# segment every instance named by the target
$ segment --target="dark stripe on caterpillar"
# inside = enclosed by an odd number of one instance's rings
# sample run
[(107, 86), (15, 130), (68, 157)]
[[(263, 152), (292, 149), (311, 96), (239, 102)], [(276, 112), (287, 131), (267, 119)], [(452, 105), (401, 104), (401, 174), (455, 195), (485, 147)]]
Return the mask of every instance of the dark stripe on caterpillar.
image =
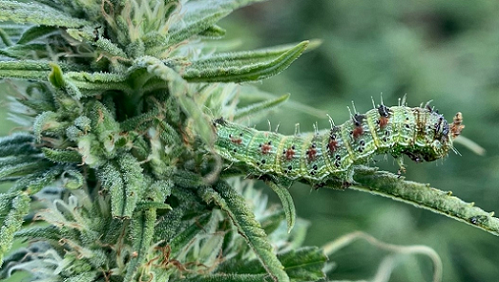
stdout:
[(326, 178), (334, 178), (346, 181), (352, 166), (358, 164), (364, 164), (375, 155), (390, 153), (395, 159), (406, 155), (415, 162), (432, 161), (442, 158), (453, 148), (453, 139), (458, 136), (463, 128), (461, 113), (457, 113), (452, 124), (448, 123), (443, 116), (428, 106), (422, 107), (392, 106), (380, 105), (364, 114), (355, 113), (350, 119), (341, 125), (334, 126), (328, 131), (287, 136), (267, 131), (260, 131), (220, 119), (214, 121), (217, 138), (215, 145), (216, 151), (224, 158), (235, 163), (241, 162), (254, 168), (258, 173), (283, 177), (291, 180), (302, 179), (317, 183)]

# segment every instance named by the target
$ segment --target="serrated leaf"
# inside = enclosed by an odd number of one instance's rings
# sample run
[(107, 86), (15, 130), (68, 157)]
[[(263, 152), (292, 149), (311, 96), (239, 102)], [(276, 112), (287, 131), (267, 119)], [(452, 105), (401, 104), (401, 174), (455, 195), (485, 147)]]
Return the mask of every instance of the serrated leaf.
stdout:
[(17, 43), (18, 44), (26, 44), (32, 41), (36, 40), (40, 38), (48, 35), (54, 32), (59, 30), (59, 28), (51, 26), (33, 26), (24, 31)]
[(170, 92), (177, 100), (183, 111), (193, 120), (192, 125), (199, 138), (205, 142), (210, 148), (215, 141), (215, 136), (210, 119), (203, 112), (199, 105), (194, 99), (191, 87), (179, 74), (159, 60), (155, 58), (147, 56), (145, 56), (136, 60), (135, 64), (139, 67), (146, 68), (149, 73), (167, 82)]
[(297, 58), (298, 58), (307, 47), (309, 42), (304, 41), (292, 47), (286, 46), (246, 52), (241, 52), (221, 54), (215, 55), (208, 58), (194, 61), (182, 71), (182, 77), (188, 81), (195, 82), (236, 82), (260, 80), (270, 77), (279, 73), (285, 69)]
[(286, 94), (277, 98), (268, 100), (258, 103), (253, 104), (243, 108), (237, 110), (234, 116), (234, 120), (236, 121), (238, 120), (254, 114), (258, 114), (264, 111), (268, 110), (281, 104), (287, 101), (290, 96), (290, 94)]
[(179, 279), (169, 280), (175, 282), (257, 282), (268, 281), (269, 278), (267, 274), (220, 274), (216, 275), (209, 275), (197, 276), (190, 278)]
[(226, 33), (225, 29), (222, 28), (217, 25), (214, 25), (199, 33), (200, 36), (209, 38), (213, 39), (217, 39), (221, 38), (226, 35), (224, 34)]
[(0, 196), (0, 219), (4, 218), (5, 215), (12, 209), (12, 205), (11, 205), (14, 198), (15, 198), (20, 195), (19, 194), (18, 192), (15, 192), (11, 193), (1, 193)]
[(131, 221), (131, 234), (130, 234), (133, 239), (133, 249), (137, 255), (132, 257), (127, 264), (126, 274), (123, 281), (136, 281), (135, 279), (139, 267), (145, 260), (148, 253), (154, 233), (154, 228), (156, 217), (156, 209), (153, 208), (139, 212), (139, 214), (134, 216)]
[(282, 221), (286, 219), (286, 218), (285, 214), (283, 210), (278, 210), (278, 211), (271, 214), (265, 217), (260, 220), (261, 225), (265, 232), (265, 233), (269, 235), (273, 233), (280, 225)]
[(272, 189), (278, 196), (281, 202), (283, 209), (285, 213), (287, 224), (287, 228), (288, 234), (295, 224), (296, 218), (296, 211), (293, 200), (288, 190), (288, 188), (283, 185), (275, 183), (271, 181), (266, 181), (267, 185), (272, 188)]
[(11, 21), (15, 23), (25, 23), (59, 27), (74, 28), (84, 26), (93, 25), (93, 23), (88, 21), (72, 17), (60, 11), (45, 5), (33, 2), (26, 3), (13, 1), (0, 1), (0, 21)]
[[(296, 250), (292, 250), (284, 253), (278, 254), (277, 257), (282, 264), (291, 281), (316, 281), (324, 278), (325, 276), (323, 269), (328, 259), (321, 249), (317, 247), (303, 247)], [(234, 258), (222, 263), (216, 271), (218, 273), (224, 273), (251, 274), (255, 275), (264, 272), (265, 270), (259, 263), (257, 260), (245, 261)]]
[(102, 274), (98, 271), (84, 271), (86, 272), (76, 274), (63, 280), (66, 282), (82, 282), (95, 281), (95, 278), (99, 275), (101, 275)]
[(49, 82), (55, 87), (58, 88), (62, 88), (66, 86), (66, 83), (63, 74), (62, 70), (57, 64), (53, 63), (49, 63), (50, 66), (52, 70), (49, 75), (48, 78)]
[(2, 264), (4, 254), (10, 249), (14, 237), (14, 233), (20, 229), (23, 222), (23, 218), (28, 214), (30, 205), (30, 198), (25, 193), (21, 193), (12, 200), (12, 208), (3, 221), (0, 230), (0, 264)]
[(118, 168), (113, 162), (108, 162), (100, 169), (98, 175), (104, 189), (108, 190), (111, 196), (111, 212), (114, 217), (125, 217), (125, 215), (131, 216), (131, 212), (127, 211), (126, 196), (125, 187), (124, 182)]
[(118, 160), (122, 178), (125, 184), (126, 210), (124, 216), (131, 216), (136, 207), (137, 202), (141, 198), (143, 193), (146, 189), (146, 185), (148, 184), (144, 178), (144, 174), (142, 172), (142, 168), (138, 160), (130, 154), (122, 154)]
[(47, 81), (47, 76), (51, 70), (48, 62), (38, 61), (33, 61), (27, 60), (25, 61), (4, 61), (0, 62), (0, 77), (5, 78), (18, 78), (27, 79), (40, 80)]
[(208, 203), (213, 201), (219, 208), (226, 212), (228, 216), (236, 227), (238, 231), (247, 242), (253, 250), (258, 258), (262, 266), (274, 281), (289, 281), (289, 278), (285, 271), (283, 266), (273, 252), (272, 246), (268, 240), (267, 236), (258, 222), (257, 222), (253, 213), (247, 206), (244, 199), (239, 195), (225, 182), (219, 182), (216, 186), (216, 191), (210, 188), (200, 189), (201, 197)]
[(57, 241), (61, 238), (61, 234), (59, 228), (53, 225), (48, 225), (50, 226), (25, 228), (15, 233), (15, 238), (22, 238), (26, 240), (30, 240), (43, 238), (45, 240), (53, 240)]
[(43, 147), (42, 150), (46, 158), (54, 162), (59, 163), (69, 163), (78, 164), (82, 163), (82, 156), (77, 152), (79, 151), (71, 150), (60, 150)]
[(136, 209), (138, 210), (155, 209), (166, 210), (170, 210), (172, 209), (171, 206), (165, 203), (157, 202), (138, 202), (137, 205)]
[(36, 154), (40, 152), (33, 144), (35, 140), (34, 136), (30, 134), (22, 133), (17, 133), (10, 136), (0, 138), (0, 157), (14, 156), (23, 155)]
[(33, 131), (37, 141), (40, 142), (42, 135), (42, 133), (48, 130), (53, 130), (60, 129), (64, 126), (56, 120), (59, 118), (59, 117), (57, 113), (49, 111), (42, 113), (36, 117), (34, 122), (33, 125)]
[(42, 170), (50, 165), (49, 161), (39, 160), (37, 161), (34, 160), (22, 163), (13, 165), (4, 165), (0, 167), (0, 181), (8, 178), (16, 178), (33, 173), (34, 172)]
[(127, 93), (131, 92), (131, 88), (128, 84), (128, 77), (122, 74), (110, 73), (98, 73), (76, 72), (69, 72), (64, 74), (65, 79), (72, 82), (76, 87), (82, 91), (86, 91), (84, 96), (95, 95), (101, 94), (104, 90), (119, 90), (123, 91)]
[(35, 194), (43, 188), (51, 184), (63, 171), (62, 167), (59, 165), (52, 165), (46, 171), (44, 167), (40, 166), (38, 170), (31, 174), (26, 175), (17, 180), (15, 184), (9, 189), (9, 192), (19, 191), (23, 191), (25, 190), (31, 195)]
[(20, 45), (16, 45), (2, 49), (0, 51), (0, 55), (8, 57), (17, 59), (36, 58), (40, 58), (47, 57), (48, 52), (47, 49), (47, 45), (42, 43), (34, 43), (32, 44)]
[(172, 25), (169, 31), (168, 46), (171, 46), (179, 43), (193, 36), (202, 32), (212, 26), (221, 19), (228, 15), (233, 9), (224, 8), (219, 5), (206, 7), (205, 3), (191, 1), (186, 3), (180, 13), (184, 13), (182, 20)]
[(8, 33), (2, 28), (0, 28), (0, 38), (3, 45), (8, 46), (12, 46), (13, 44), (11, 39)]
[(172, 252), (172, 256), (174, 257), (181, 251), (183, 247), (188, 246), (189, 242), (200, 232), (203, 231), (202, 226), (206, 225), (210, 221), (212, 214), (208, 212), (208, 214), (203, 215), (198, 218), (190, 225), (181, 232), (177, 232), (177, 234), (172, 240), (169, 244)]
[(61, 174), (61, 179), (63, 183), (63, 187), (64, 187), (70, 190), (78, 189), (82, 187), (85, 183), (85, 179), (83, 175), (78, 171), (73, 169), (67, 169)]
[(314, 281), (325, 278), (325, 274), (323, 269), (328, 259), (321, 249), (317, 247), (304, 247), (297, 250), (292, 250), (288, 252), (278, 255), (279, 259), (284, 266), (286, 272), (293, 281)]

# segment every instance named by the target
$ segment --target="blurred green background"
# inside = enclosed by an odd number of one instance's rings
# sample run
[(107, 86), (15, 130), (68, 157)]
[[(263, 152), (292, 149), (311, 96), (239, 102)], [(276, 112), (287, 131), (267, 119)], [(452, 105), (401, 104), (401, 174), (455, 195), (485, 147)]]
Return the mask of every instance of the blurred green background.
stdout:
[[(228, 29), (228, 37), (243, 38), (241, 50), (302, 41), (308, 39), (319, 39), (324, 41), (319, 48), (303, 55), (287, 71), (256, 86), (276, 94), (291, 93), (291, 101), (302, 103), (329, 114), (338, 123), (343, 123), (348, 117), (347, 107), (353, 100), (359, 113), (372, 109), (371, 96), (379, 103), (381, 92), (386, 105), (395, 105), (400, 97), (406, 95), (410, 107), (433, 99), (432, 104), (450, 120), (457, 111), (463, 112), (465, 128), (463, 135), (486, 148), (486, 156), (479, 156), (460, 145), (456, 146), (462, 156), (451, 153), (445, 160), (431, 163), (416, 164), (407, 159), (406, 179), (427, 183), (441, 190), (452, 191), (455, 195), (488, 211), (499, 210), (499, 1), (486, 0), (482, 1), (395, 1), (322, 0), (306, 1), (273, 0), (247, 7), (235, 13), (221, 24)], [(442, 258), (444, 265), (444, 281), (499, 281), (499, 238), (485, 232), (436, 214), (388, 199), (354, 191), (312, 190), (308, 186), (295, 184), (291, 189), (299, 216), (308, 219), (311, 223), (306, 244), (322, 245), (342, 235), (358, 230), (366, 232), (385, 242), (404, 245), (421, 244), (434, 248)], [(386, 252), (377, 249), (360, 240), (330, 257), (338, 266), (329, 277), (336, 279), (368, 279), (373, 277)], [(301, 132), (313, 131), (313, 123), (317, 122), (320, 129), (329, 128), (327, 116), (318, 116), (296, 110), (290, 102), (268, 117), (273, 125), (280, 123), (280, 133), (293, 135), (295, 123), (300, 123)], [(427, 257), (411, 256), (405, 258), (395, 270), (390, 281), (431, 281), (432, 265)], [(397, 167), (392, 158), (379, 157), (377, 166), (396, 173)], [(267, 131), (268, 126), (265, 120), (256, 127)], [(274, 201), (279, 202), (268, 188), (261, 188), (268, 191)]]

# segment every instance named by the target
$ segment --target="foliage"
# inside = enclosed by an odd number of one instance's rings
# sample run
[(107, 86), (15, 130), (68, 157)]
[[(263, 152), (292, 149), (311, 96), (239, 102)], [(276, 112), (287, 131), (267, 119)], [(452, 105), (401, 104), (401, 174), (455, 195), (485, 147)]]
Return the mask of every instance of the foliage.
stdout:
[[(266, 198), (253, 189), (251, 180), (228, 179), (233, 170), (213, 150), (215, 135), (211, 120), (217, 116), (240, 120), (251, 116), (263, 116), (267, 110), (285, 101), (289, 96), (275, 98), (250, 86), (244, 86), (237, 83), (266, 79), (284, 70), (311, 45), (308, 41), (252, 51), (232, 51), (230, 42), (220, 40), (226, 32), (216, 23), (234, 10), (260, 0), (160, 1), (37, 1), (28, 3), (2, 0), (0, 4), (0, 36), (2, 40), (0, 74), (10, 88), (12, 119), (22, 127), (22, 131), (0, 139), (0, 181), (11, 184), (9, 190), (0, 195), (0, 258), (3, 262), (0, 277), (4, 278), (23, 271), (34, 281), (314, 281), (324, 278), (331, 266), (321, 248), (301, 246), (308, 224), (295, 217), (294, 204), (287, 190), (280, 183), (268, 182), (283, 201), (284, 210), (268, 207)], [(436, 210), (464, 220), (495, 233), (498, 225), (491, 215), (459, 203), (459, 212), (450, 203), (453, 197), (433, 197), (417, 203), (419, 196), (429, 192), (429, 187), (421, 185), (422, 194), (400, 193), (413, 184), (395, 180), (392, 175), (359, 167), (355, 181), (379, 193)], [(24, 244), (8, 253), (13, 241)], [(394, 185), (376, 186), (384, 181)]]

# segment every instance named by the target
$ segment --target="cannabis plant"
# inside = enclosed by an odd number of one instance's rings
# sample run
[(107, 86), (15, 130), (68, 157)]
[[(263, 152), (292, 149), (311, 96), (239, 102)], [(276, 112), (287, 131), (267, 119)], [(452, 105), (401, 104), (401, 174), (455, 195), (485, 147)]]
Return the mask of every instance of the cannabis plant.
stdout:
[[(0, 194), (0, 243), (1, 279), (26, 272), (31, 281), (316, 281), (324, 278), (330, 267), (326, 256), (341, 247), (348, 239), (323, 248), (302, 246), (308, 223), (295, 218), (294, 206), (286, 187), (267, 180), (280, 197), (284, 208), (267, 207), (267, 198), (253, 188), (252, 180), (230, 177), (243, 176), (259, 177), (248, 170), (232, 170), (230, 162), (223, 161), (215, 149), (216, 132), (213, 122), (221, 117), (234, 121), (262, 117), (266, 111), (285, 101), (289, 96), (276, 97), (240, 83), (265, 79), (284, 70), (311, 45), (308, 41), (260, 50), (231, 52), (232, 42), (221, 41), (226, 31), (216, 23), (235, 9), (260, 0), (69, 1), (43, 0), (28, 3), (4, 0), (0, 4), (0, 21), (1, 49), (0, 74), (9, 93), (10, 116), (19, 126), (11, 135), (0, 139), (0, 180), (9, 184), (9, 191)], [(491, 215), (425, 185), (403, 181), (399, 176), (360, 166), (355, 169), (355, 188), (395, 198), (440, 212), (497, 234), (499, 223)]]

